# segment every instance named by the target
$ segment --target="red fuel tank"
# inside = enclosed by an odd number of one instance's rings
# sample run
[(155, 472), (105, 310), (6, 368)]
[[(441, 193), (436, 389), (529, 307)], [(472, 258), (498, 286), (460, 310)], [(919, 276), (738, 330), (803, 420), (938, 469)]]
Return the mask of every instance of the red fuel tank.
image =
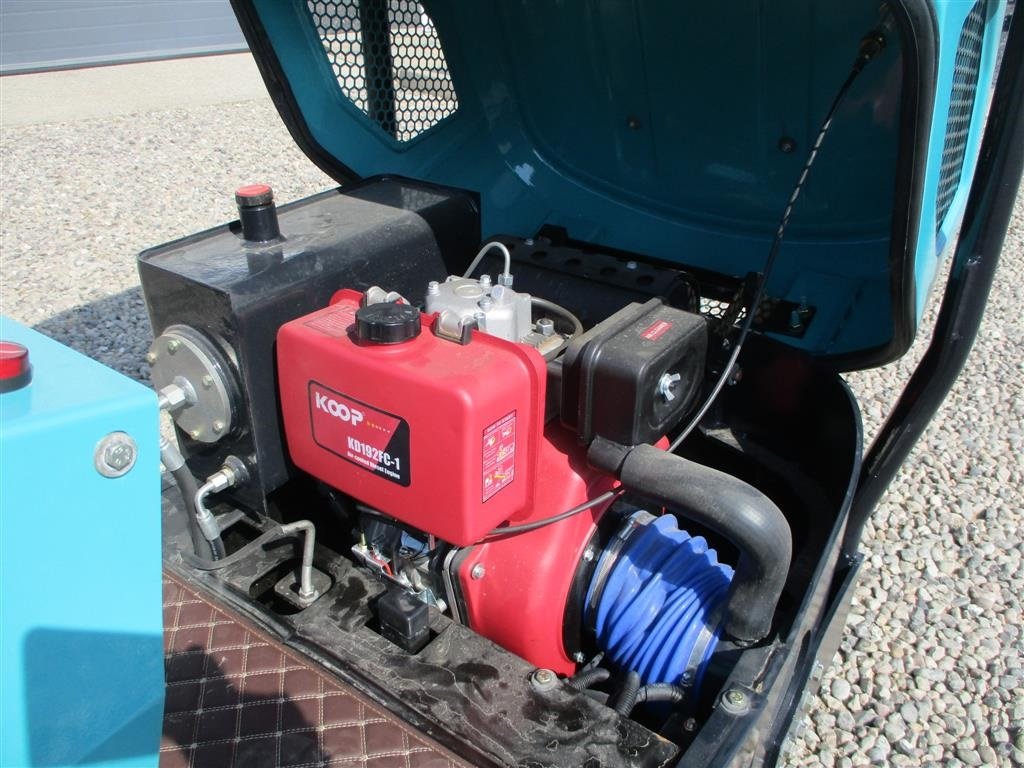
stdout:
[[(354, 290), (338, 291), (329, 307), (288, 323), (279, 330), (277, 344), (278, 379), (287, 445), (294, 464), (326, 483), (414, 527), (460, 546), (474, 543), (504, 520), (514, 518), (532, 505), (544, 414), (546, 370), (542, 356), (535, 349), (475, 331), (467, 345), (433, 335), (430, 316), (419, 315), (420, 333), (396, 344), (368, 342), (356, 337), (356, 317), (362, 295)], [(393, 342), (394, 325), (381, 330), (380, 338)]]

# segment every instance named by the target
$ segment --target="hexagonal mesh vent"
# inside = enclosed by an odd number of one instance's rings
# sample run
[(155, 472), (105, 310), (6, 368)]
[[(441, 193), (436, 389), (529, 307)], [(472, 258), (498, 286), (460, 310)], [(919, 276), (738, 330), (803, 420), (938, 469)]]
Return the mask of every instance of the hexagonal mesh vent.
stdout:
[(457, 111), (458, 102), (439, 37), (432, 21), (420, 3), (409, 0), (332, 0), (324, 3), (308, 0), (307, 7), (335, 74), (339, 87), (346, 97), (390, 135), (400, 141), (409, 141)]
[(964, 23), (959, 41), (954, 67), (954, 73), (936, 204), (936, 232), (940, 229), (949, 210), (961, 181), (961, 175), (975, 101), (985, 28), (987, 0), (977, 0)]

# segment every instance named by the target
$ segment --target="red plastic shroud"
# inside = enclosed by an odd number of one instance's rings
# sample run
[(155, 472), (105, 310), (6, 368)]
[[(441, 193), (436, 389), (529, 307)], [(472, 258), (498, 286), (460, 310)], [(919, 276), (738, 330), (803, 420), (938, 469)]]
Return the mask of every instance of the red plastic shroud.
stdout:
[(278, 333), (277, 359), (282, 412), (289, 455), (297, 466), (335, 488), (418, 529), (460, 546), (476, 543), (500, 523), (533, 508), (538, 460), (542, 439), (547, 372), (542, 356), (533, 348), (477, 332), (467, 345), (440, 338), (430, 331), (431, 317), (421, 315), (422, 333), (406, 342), (385, 345), (359, 342), (353, 334), (354, 318), (363, 294), (344, 289), (333, 296), (331, 306), (285, 324)]
[[(562, 674), (572, 674), (578, 665), (566, 653), (563, 638), (563, 628), (566, 603), (578, 565), (606, 507), (600, 506), (553, 524), (525, 533), (495, 538), (474, 547), (459, 567), (459, 578), (466, 606), (467, 624), (476, 631), (539, 667), (551, 669)], [(618, 485), (616, 479), (587, 466), (585, 452), (572, 433), (559, 426), (548, 426), (541, 449), (535, 505), (529, 513), (510, 522), (519, 524), (541, 519), (571, 508)], [(480, 578), (472, 578), (476, 565), (483, 566), (477, 572)]]

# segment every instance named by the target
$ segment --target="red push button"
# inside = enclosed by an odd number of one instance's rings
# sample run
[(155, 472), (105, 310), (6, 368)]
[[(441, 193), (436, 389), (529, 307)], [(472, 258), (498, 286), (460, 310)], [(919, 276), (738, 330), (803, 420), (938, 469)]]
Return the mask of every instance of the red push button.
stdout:
[(27, 385), (31, 377), (28, 349), (24, 346), (14, 342), (0, 341), (0, 392), (9, 392)]
[(273, 201), (273, 195), (272, 188), (265, 184), (252, 184), (238, 188), (235, 192), (236, 202), (239, 206), (248, 207), (252, 207), (268, 205)]

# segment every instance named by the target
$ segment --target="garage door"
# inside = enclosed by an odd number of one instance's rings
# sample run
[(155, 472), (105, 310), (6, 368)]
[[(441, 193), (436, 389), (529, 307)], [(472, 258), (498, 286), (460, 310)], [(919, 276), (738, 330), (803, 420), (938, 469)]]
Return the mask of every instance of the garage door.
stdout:
[(246, 44), (227, 0), (22, 0), (0, 0), (0, 74), (26, 71), (245, 50)]

